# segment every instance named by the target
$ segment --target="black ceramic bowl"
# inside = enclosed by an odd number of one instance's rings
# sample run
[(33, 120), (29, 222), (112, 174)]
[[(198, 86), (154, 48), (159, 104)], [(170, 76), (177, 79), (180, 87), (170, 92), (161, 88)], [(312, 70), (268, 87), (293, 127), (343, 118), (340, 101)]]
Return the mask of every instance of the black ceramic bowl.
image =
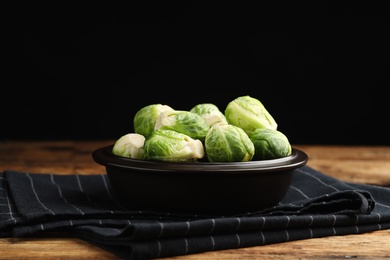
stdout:
[(143, 209), (200, 213), (214, 213), (256, 211), (275, 205), (284, 198), (290, 186), (294, 169), (304, 166), (308, 160), (307, 154), (300, 150), (293, 148), (290, 156), (277, 159), (259, 161), (222, 163), (208, 162), (161, 162), (132, 159), (114, 155), (111, 151), (113, 146), (111, 145), (95, 150), (92, 154), (93, 159), (99, 164), (105, 166), (111, 186), (118, 196), (139, 209)]

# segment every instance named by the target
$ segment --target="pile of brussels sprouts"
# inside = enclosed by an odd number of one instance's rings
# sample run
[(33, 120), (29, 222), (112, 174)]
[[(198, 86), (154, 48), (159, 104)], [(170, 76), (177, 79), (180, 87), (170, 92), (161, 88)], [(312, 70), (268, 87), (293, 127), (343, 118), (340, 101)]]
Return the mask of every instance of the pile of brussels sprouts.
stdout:
[(167, 105), (159, 104), (151, 104), (140, 109), (135, 115), (133, 121), (134, 133), (125, 134), (116, 141), (112, 149), (114, 155), (137, 159), (177, 162), (199, 161), (220, 162), (244, 162), (248, 161), (274, 159), (289, 156), (292, 152), (292, 148), (287, 137), (281, 132), (277, 130), (277, 124), (274, 119), (259, 100), (248, 95), (238, 97), (228, 104), (223, 114), (216, 105), (209, 103), (198, 104), (188, 111), (184, 110), (176, 110)]

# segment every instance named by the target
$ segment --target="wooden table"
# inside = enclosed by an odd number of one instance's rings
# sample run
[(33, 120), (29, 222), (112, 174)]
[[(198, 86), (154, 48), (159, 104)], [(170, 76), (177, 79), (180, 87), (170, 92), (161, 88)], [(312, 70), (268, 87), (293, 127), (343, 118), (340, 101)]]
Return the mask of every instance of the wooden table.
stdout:
[[(165, 259), (273, 259), (277, 258), (288, 259), (320, 259), (349, 258), (372, 259), (390, 258), (390, 230), (383, 230), (364, 234), (327, 237), (288, 242), (277, 244), (211, 252), (199, 254), (167, 258)], [(98, 141), (0, 141), (0, 171), (8, 170), (27, 171), (34, 173), (83, 174), (100, 174), (105, 173), (105, 168), (93, 161), (91, 154), (94, 150), (106, 145), (113, 144), (114, 140), (102, 140)], [(308, 165), (322, 172), (341, 180), (390, 187), (390, 146), (328, 146), (294, 145), (293, 146), (306, 152), (309, 157)], [(28, 258), (53, 259), (73, 258), (82, 259), (118, 259), (115, 256), (82, 240), (71, 237), (57, 237), (30, 238), (0, 238), (0, 259), (24, 259)]]

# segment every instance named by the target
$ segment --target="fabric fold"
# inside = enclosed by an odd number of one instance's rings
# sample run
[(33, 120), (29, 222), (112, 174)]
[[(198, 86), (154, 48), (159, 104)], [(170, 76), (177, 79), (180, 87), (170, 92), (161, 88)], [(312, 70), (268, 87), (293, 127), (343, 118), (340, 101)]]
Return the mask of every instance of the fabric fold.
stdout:
[(221, 215), (152, 211), (142, 211), (117, 198), (106, 175), (71, 175), (41, 174), (12, 171), (0, 172), (0, 237), (24, 237), (44, 234), (52, 231), (70, 234), (85, 240), (126, 259), (144, 259), (183, 255), (208, 251), (252, 246), (319, 237), (338, 235), (355, 234), (390, 228), (390, 188), (342, 182), (308, 166), (304, 166), (295, 170), (290, 188), (283, 200), (273, 207), (251, 212), (238, 212)]

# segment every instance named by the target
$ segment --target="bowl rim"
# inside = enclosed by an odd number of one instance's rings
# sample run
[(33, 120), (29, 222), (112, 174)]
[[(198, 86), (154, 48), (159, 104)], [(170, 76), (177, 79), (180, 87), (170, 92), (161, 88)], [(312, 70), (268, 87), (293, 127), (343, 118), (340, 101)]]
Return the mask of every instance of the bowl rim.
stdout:
[(96, 163), (100, 164), (106, 167), (126, 169), (131, 169), (139, 171), (152, 172), (159, 172), (160, 175), (163, 172), (184, 172), (201, 174), (202, 173), (209, 174), (244, 173), (251, 174), (249, 173), (271, 172), (276, 171), (289, 170), (301, 167), (307, 164), (308, 156), (305, 152), (299, 149), (292, 147), (292, 151), (291, 155), (281, 158), (266, 160), (260, 160), (244, 162), (207, 162), (203, 161), (187, 162), (164, 162), (136, 159), (118, 156), (112, 153), (113, 144), (110, 145), (99, 148), (92, 152), (92, 156)]

